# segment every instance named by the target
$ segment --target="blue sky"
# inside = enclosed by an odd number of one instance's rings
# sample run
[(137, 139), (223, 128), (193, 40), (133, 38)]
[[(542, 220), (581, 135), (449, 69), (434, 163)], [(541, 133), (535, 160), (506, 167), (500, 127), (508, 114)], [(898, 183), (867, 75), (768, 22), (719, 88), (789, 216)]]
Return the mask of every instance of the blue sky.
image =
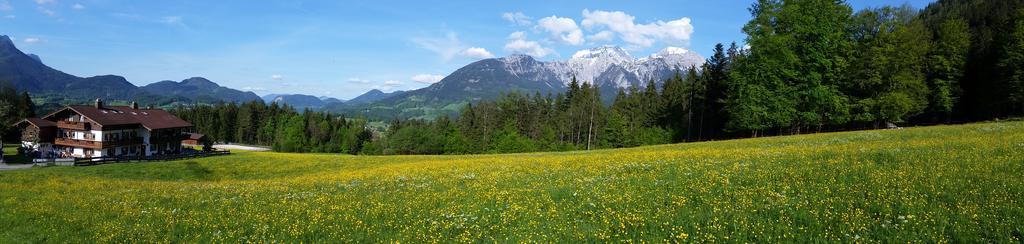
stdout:
[[(0, 0), (0, 34), (11, 36), (21, 50), (39, 55), (51, 67), (79, 76), (113, 74), (123, 76), (138, 86), (164, 80), (178, 81), (195, 76), (202, 76), (228, 87), (253, 91), (262, 95), (270, 93), (297, 93), (348, 99), (374, 88), (385, 90), (408, 90), (424, 87), (470, 62), (488, 57), (499, 57), (517, 53), (532, 54), (542, 60), (564, 60), (578, 50), (605, 45), (617, 45), (626, 48), (635, 56), (645, 56), (669, 46), (685, 47), (707, 56), (715, 43), (742, 42), (741, 26), (749, 19), (748, 8), (753, 1), (388, 1), (130, 1), (105, 0)], [(930, 0), (891, 1), (857, 0), (849, 2), (855, 9), (907, 3), (919, 8), (926, 6)]]

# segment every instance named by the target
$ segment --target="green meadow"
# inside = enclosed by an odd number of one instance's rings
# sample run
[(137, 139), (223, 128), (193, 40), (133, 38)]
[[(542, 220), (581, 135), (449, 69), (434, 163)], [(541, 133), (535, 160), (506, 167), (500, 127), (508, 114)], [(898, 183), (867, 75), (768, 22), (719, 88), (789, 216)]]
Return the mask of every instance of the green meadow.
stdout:
[(0, 172), (0, 243), (139, 242), (561, 242), (647, 241), (652, 242), (998, 242), (1024, 242), (1024, 122), (1000, 122), (961, 125), (817, 134), (574, 152), (458, 156), (359, 156), (257, 152), (238, 152), (233, 155), (167, 162), (129, 163), (82, 167), (50, 167)]

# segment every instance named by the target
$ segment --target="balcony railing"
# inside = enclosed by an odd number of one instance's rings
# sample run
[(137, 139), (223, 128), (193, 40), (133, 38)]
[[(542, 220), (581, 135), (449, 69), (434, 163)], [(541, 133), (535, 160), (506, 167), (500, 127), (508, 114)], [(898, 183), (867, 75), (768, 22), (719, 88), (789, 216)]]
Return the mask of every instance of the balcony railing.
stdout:
[(82, 140), (67, 138), (55, 138), (55, 144), (60, 145), (67, 146), (88, 148), (97, 149), (124, 146), (139, 145), (143, 144), (143, 140), (141, 137), (131, 138), (131, 139), (111, 141), (100, 141)]
[(82, 122), (77, 122), (62, 120), (61, 120), (57, 122), (58, 129), (59, 128), (78, 130), (86, 130), (87, 124), (88, 123)]
[(95, 149), (99, 149), (103, 148), (103, 143), (96, 141), (80, 140), (68, 138), (56, 138), (54, 144), (58, 145), (76, 147), (90, 148)]

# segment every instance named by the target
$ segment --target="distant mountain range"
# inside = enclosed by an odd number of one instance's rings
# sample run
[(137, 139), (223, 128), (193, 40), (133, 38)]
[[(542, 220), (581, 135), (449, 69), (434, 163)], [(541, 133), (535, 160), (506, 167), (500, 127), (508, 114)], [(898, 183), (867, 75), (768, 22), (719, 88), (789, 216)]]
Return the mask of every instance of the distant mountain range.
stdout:
[(8, 36), (0, 36), (0, 81), (10, 82), (19, 89), (30, 92), (35, 97), (43, 97), (61, 104), (61, 100), (80, 101), (98, 98), (117, 100), (134, 100), (143, 104), (166, 105), (178, 103), (202, 103), (258, 101), (283, 103), (300, 109), (326, 110), (356, 116), (361, 115), (371, 118), (383, 119), (396, 117), (431, 118), (438, 116), (455, 114), (467, 103), (496, 98), (502, 94), (511, 92), (551, 94), (565, 91), (574, 76), (580, 83), (591, 83), (599, 87), (606, 102), (610, 102), (617, 90), (631, 86), (644, 87), (651, 79), (658, 85), (673, 74), (704, 63), (703, 57), (684, 48), (669, 47), (647, 57), (635, 58), (622, 48), (607, 46), (578, 51), (567, 61), (539, 61), (530, 56), (520, 55), (479, 60), (462, 67), (434, 84), (418, 90), (386, 92), (374, 89), (347, 101), (340, 99), (299, 94), (272, 94), (261, 97), (252, 92), (246, 92), (221, 86), (205, 78), (195, 77), (179, 81), (162, 81), (139, 87), (116, 75), (106, 75), (84, 78), (71, 75), (49, 67), (37, 56), (20, 52)]
[(229, 88), (223, 87), (207, 79), (200, 77), (193, 77), (180, 82), (168, 81), (162, 81), (153, 83), (140, 88), (153, 94), (161, 94), (167, 96), (183, 97), (193, 101), (211, 103), (220, 101), (231, 102), (244, 102), (262, 100), (259, 96), (251, 92), (244, 92)]
[(604, 100), (609, 103), (618, 90), (632, 86), (643, 87), (651, 80), (660, 85), (663, 81), (678, 72), (701, 65), (704, 61), (703, 57), (691, 51), (681, 48), (669, 47), (647, 57), (635, 58), (622, 48), (610, 46), (577, 51), (569, 60), (547, 62), (539, 61), (530, 56), (519, 55), (481, 60), (467, 65), (457, 70), (440, 81), (425, 88), (410, 91), (384, 98), (377, 102), (364, 104), (347, 104), (343, 106), (326, 106), (329, 110), (349, 114), (360, 114), (379, 117), (411, 117), (430, 118), (447, 114), (455, 114), (467, 103), (483, 100), (494, 99), (502, 94), (514, 91), (529, 94), (539, 93), (544, 94), (564, 92), (574, 76), (580, 82), (594, 84), (600, 88)]
[(275, 102), (282, 105), (286, 104), (301, 110), (307, 108), (317, 110), (328, 104), (335, 103), (343, 103), (345, 100), (323, 96), (317, 97), (309, 95), (297, 94), (270, 94), (262, 96), (262, 100), (268, 104)]
[(346, 104), (351, 105), (359, 105), (363, 104), (372, 103), (388, 98), (398, 95), (404, 94), (406, 92), (402, 90), (390, 92), (384, 92), (377, 89), (373, 89), (369, 91), (346, 102)]
[(78, 101), (99, 98), (111, 100), (133, 100), (145, 104), (166, 105), (172, 103), (190, 103), (194, 102), (211, 103), (223, 101), (228, 102), (245, 102), (261, 99), (254, 93), (241, 91), (220, 86), (213, 82), (200, 77), (190, 78), (181, 82), (163, 81), (140, 87), (128, 82), (124, 77), (113, 75), (105, 75), (83, 78), (68, 74), (52, 68), (44, 64), (38, 56), (24, 53), (17, 48), (9, 37), (0, 35), (0, 81), (8, 82), (20, 90), (27, 91), (36, 97), (43, 97), (54, 100), (59, 104), (65, 100)]

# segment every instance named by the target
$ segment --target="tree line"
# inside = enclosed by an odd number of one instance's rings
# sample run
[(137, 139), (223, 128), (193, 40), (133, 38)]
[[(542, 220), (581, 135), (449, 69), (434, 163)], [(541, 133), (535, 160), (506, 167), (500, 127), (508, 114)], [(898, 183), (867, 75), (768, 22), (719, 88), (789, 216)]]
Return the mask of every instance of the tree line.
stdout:
[(212, 142), (231, 143), (271, 146), (274, 151), (290, 152), (339, 153), (358, 154), (362, 149), (363, 144), (371, 138), (371, 132), (363, 120), (347, 119), (343, 116), (317, 112), (307, 109), (301, 113), (289, 106), (281, 106), (276, 103), (266, 104), (260, 101), (254, 101), (239, 104), (231, 103), (223, 103), (208, 105), (179, 106), (169, 111), (175, 115), (193, 124), (196, 131), (205, 134)]

